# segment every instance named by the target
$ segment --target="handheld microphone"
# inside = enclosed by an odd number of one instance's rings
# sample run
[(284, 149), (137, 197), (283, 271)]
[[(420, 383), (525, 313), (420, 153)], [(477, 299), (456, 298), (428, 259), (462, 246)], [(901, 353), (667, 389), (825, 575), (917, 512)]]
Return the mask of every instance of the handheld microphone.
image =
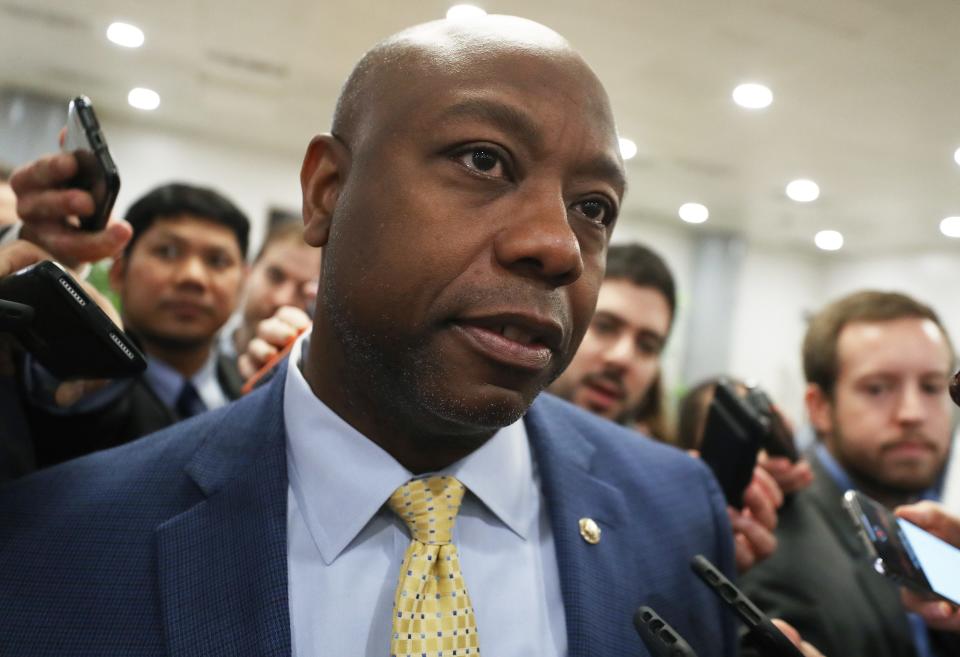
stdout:
[(697, 654), (685, 640), (651, 608), (647, 606), (640, 606), (633, 617), (635, 628), (653, 657), (697, 657)]
[(755, 649), (761, 657), (804, 657), (800, 650), (786, 637), (758, 607), (717, 569), (711, 562), (701, 555), (697, 555), (691, 562), (691, 566), (695, 572), (725, 604), (732, 608), (747, 627), (748, 632), (744, 640), (744, 644)]

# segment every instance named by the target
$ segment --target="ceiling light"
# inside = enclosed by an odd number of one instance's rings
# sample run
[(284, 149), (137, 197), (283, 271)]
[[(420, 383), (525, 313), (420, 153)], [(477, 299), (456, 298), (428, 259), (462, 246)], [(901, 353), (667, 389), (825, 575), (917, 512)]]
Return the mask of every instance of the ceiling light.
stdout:
[(619, 140), (619, 147), (621, 156), (625, 160), (629, 160), (636, 156), (638, 149), (636, 143), (629, 139), (621, 137)]
[(118, 45), (129, 48), (139, 48), (144, 42), (144, 32), (137, 27), (133, 25), (121, 22), (114, 22), (109, 25), (106, 34), (108, 39), (112, 42)]
[(943, 235), (954, 238), (960, 238), (960, 216), (951, 216), (943, 219), (940, 223), (940, 230)]
[(131, 90), (128, 95), (128, 103), (135, 108), (143, 110), (154, 110), (160, 105), (160, 96), (154, 90), (138, 87)]
[(485, 10), (477, 6), (466, 4), (461, 4), (450, 7), (446, 14), (446, 19), (453, 21), (471, 20), (483, 17), (488, 13)]
[(734, 101), (740, 106), (749, 109), (762, 109), (767, 107), (772, 103), (773, 97), (772, 91), (764, 85), (755, 83), (746, 83), (737, 86), (733, 91), (732, 96)]
[(822, 250), (831, 251), (835, 251), (841, 249), (844, 243), (843, 235), (839, 232), (834, 230), (821, 230), (815, 234), (814, 241), (816, 246)]
[(798, 179), (789, 183), (786, 188), (786, 193), (789, 198), (798, 202), (810, 202), (816, 200), (820, 194), (820, 190), (818, 185), (814, 181), (805, 179)]
[(960, 148), (958, 148), (954, 153), (954, 159), (957, 164), (960, 165)]
[(699, 224), (705, 222), (709, 217), (709, 211), (707, 207), (699, 203), (689, 202), (682, 205), (678, 211), (679, 217), (684, 221), (688, 223)]

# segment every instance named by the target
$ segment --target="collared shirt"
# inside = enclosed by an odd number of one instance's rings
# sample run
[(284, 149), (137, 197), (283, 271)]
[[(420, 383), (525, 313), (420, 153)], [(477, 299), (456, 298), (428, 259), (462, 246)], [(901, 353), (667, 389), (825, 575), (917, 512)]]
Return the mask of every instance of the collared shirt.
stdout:
[[(837, 486), (843, 491), (857, 489), (849, 475), (827, 449), (821, 441), (815, 448), (816, 456)], [(909, 623), (916, 651), (918, 657), (937, 657), (931, 644), (929, 634), (925, 622), (917, 613), (905, 612)], [(920, 494), (920, 499), (932, 500), (936, 501), (938, 497), (936, 489), (930, 489)]]
[[(176, 407), (176, 402), (185, 382), (185, 378), (176, 370), (169, 365), (154, 358), (147, 356), (148, 367), (143, 375), (146, 382), (166, 406), (172, 409)], [(217, 363), (219, 355), (216, 349), (212, 349), (209, 357), (203, 365), (190, 379), (208, 411), (225, 405), (230, 401), (220, 384), (217, 375)]]
[[(410, 539), (406, 526), (384, 505), (393, 491), (413, 475), (381, 448), (363, 436), (314, 396), (298, 367), (305, 336), (293, 347), (286, 376), (284, 398), (289, 481), (288, 504), (288, 582), (293, 655), (301, 657), (341, 657), (345, 655), (383, 657), (389, 654), (393, 600), (402, 561)], [(455, 476), (468, 488), (453, 532), (465, 581), (474, 608), (482, 654), (507, 657), (567, 654), (566, 628), (552, 531), (522, 419), (499, 432), (478, 450), (439, 473)]]

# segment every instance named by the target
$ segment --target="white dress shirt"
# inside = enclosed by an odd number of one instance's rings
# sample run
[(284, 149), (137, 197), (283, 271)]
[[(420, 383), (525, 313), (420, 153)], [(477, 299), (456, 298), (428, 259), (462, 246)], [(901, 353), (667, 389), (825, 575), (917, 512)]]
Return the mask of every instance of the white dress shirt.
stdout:
[[(384, 505), (393, 491), (413, 476), (391, 456), (353, 428), (313, 395), (298, 366), (306, 335), (292, 350), (285, 382), (284, 403), (289, 481), (288, 504), (288, 582), (292, 644), (294, 657), (385, 656), (389, 655), (393, 600), (403, 556), (411, 539), (404, 524)], [(493, 657), (559, 656), (567, 653), (566, 628), (553, 537), (523, 421), (502, 429), (478, 450), (439, 473), (455, 476), (468, 488), (455, 526), (454, 539), (477, 622), (481, 654)]]

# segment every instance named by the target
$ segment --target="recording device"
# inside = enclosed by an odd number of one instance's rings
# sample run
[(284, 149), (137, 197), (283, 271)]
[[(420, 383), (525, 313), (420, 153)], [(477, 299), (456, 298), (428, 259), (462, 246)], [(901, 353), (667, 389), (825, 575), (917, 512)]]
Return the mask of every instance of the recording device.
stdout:
[(714, 566), (711, 562), (701, 555), (697, 555), (690, 564), (694, 571), (726, 605), (730, 607), (747, 627), (748, 632), (743, 641), (743, 645), (751, 647), (764, 657), (804, 657), (800, 651), (772, 622), (769, 618)]
[(651, 608), (647, 606), (641, 606), (636, 611), (633, 619), (636, 630), (653, 657), (697, 657), (697, 654), (685, 640)]
[(758, 385), (748, 385), (746, 399), (747, 403), (766, 426), (766, 430), (761, 437), (761, 445), (770, 456), (785, 457), (795, 463), (799, 457), (792, 433), (786, 425), (781, 415), (774, 409), (772, 401), (766, 393)]
[(37, 263), (0, 279), (0, 329), (11, 332), (23, 348), (30, 352), (44, 367), (61, 380), (81, 378), (115, 378), (132, 376), (146, 369), (145, 357), (124, 333), (85, 292), (78, 282), (57, 263), (48, 260)]
[(960, 606), (960, 550), (905, 519), (899, 518), (878, 502), (854, 490), (848, 490), (844, 495), (844, 505), (851, 517), (873, 560), (874, 570), (898, 583), (928, 597), (941, 599)]
[(737, 393), (729, 380), (723, 378), (716, 384), (714, 396), (709, 406), (700, 451), (701, 459), (713, 470), (729, 505), (739, 509), (743, 508), (743, 493), (751, 481), (762, 438), (767, 428), (751, 407)]
[(106, 224), (120, 188), (120, 180), (117, 168), (111, 156), (89, 98), (82, 96), (78, 96), (69, 102), (65, 137), (62, 150), (74, 154), (78, 163), (78, 173), (66, 186), (85, 189), (92, 195), (95, 205), (95, 209), (92, 215), (79, 218), (81, 229), (92, 231), (101, 230)]

